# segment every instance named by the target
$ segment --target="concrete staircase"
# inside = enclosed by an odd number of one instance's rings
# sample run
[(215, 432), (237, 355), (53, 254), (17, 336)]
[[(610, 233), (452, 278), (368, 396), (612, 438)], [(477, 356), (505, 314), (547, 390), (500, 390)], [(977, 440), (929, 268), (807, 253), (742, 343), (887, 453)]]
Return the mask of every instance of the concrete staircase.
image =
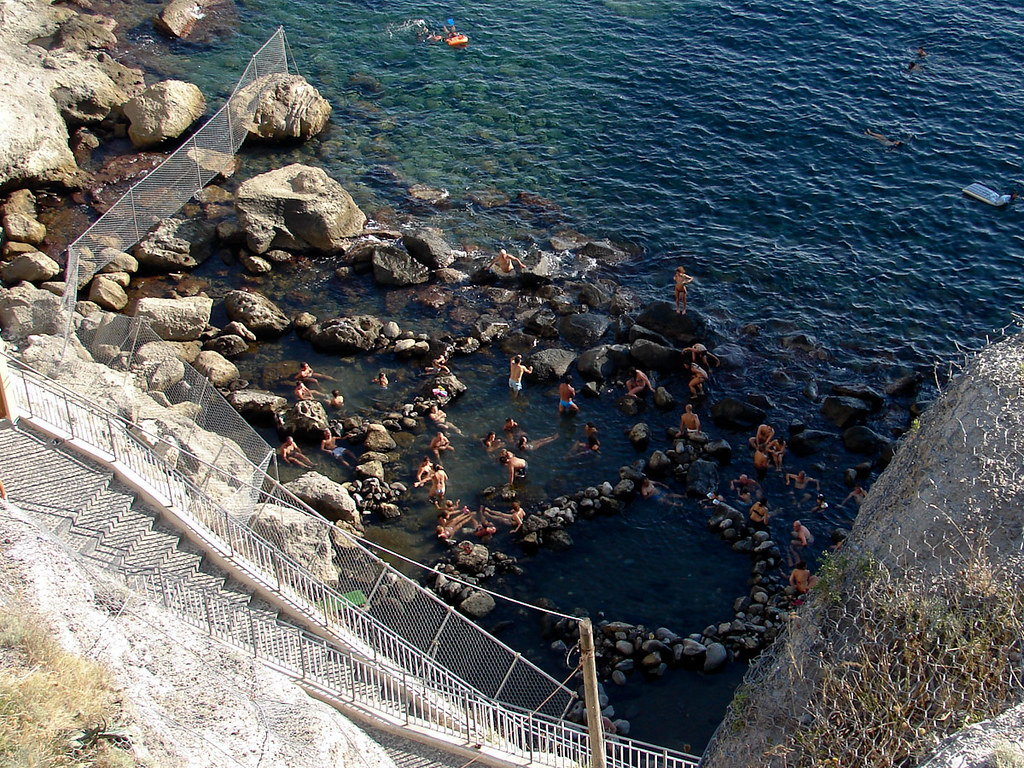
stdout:
[(203, 553), (118, 481), (108, 469), (63, 449), (62, 445), (24, 426), (0, 430), (0, 471), (11, 500), (52, 532), (84, 560), (106, 570), (132, 572), (159, 571), (166, 580), (186, 582), (190, 590), (201, 593), (219, 604), (226, 603), (249, 609), (262, 619), (290, 626), (271, 606), (206, 560)]

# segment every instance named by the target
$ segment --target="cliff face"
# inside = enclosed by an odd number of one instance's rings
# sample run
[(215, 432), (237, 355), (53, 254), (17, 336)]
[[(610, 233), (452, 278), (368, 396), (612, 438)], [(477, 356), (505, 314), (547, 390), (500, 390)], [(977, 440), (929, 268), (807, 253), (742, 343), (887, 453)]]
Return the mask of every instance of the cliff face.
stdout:
[(335, 710), (313, 699), (281, 675), (267, 670), (255, 659), (228, 650), (156, 606), (142, 602), (107, 576), (85, 572), (52, 537), (29, 523), (19, 511), (0, 507), (0, 606), (13, 611), (25, 611), (41, 618), (67, 651), (96, 660), (111, 672), (122, 694), (122, 706), (138, 763), (160, 767), (252, 765), (298, 768), (357, 765), (361, 768), (394, 768), (394, 764), (374, 741)]
[[(846, 544), (820, 571), (821, 581), (800, 611), (792, 616), (788, 633), (753, 666), (706, 757), (703, 766), (919, 765), (966, 768), (993, 764), (993, 752), (1020, 738), (1022, 715), (1014, 706), (1024, 700), (1021, 672), (1020, 599), (1024, 584), (1021, 552), (1024, 532), (1024, 336), (996, 343), (974, 356), (904, 440), (894, 460), (871, 489)], [(987, 721), (958, 733), (963, 726), (981, 720)]]

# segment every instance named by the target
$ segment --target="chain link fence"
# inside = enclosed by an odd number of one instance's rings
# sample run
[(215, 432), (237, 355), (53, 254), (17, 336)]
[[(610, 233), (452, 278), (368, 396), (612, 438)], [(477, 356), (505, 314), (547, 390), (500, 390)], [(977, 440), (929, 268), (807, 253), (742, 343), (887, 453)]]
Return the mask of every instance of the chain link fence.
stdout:
[(701, 764), (710, 768), (757, 765), (778, 768), (813, 766), (913, 766), (928, 758), (940, 741), (973, 723), (987, 720), (1024, 701), (1024, 456), (1024, 335), (995, 343), (967, 361), (956, 380), (911, 428), (889, 468), (873, 486), (845, 546), (826, 557), (805, 606), (792, 613), (786, 631), (751, 666)]
[(153, 227), (174, 214), (209, 182), (228, 167), (247, 135), (267, 75), (288, 73), (287, 46), (283, 28), (279, 28), (250, 59), (245, 71), (224, 106), (181, 146), (126, 193), (67, 248), (66, 284), (64, 297), (69, 323), (80, 289), (113, 258), (112, 251), (126, 251), (139, 242)]

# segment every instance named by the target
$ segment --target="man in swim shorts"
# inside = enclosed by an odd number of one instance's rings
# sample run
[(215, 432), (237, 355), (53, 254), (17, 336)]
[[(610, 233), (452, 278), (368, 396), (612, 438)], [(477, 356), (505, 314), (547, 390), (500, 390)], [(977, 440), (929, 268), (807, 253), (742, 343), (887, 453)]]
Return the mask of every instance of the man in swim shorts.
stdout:
[(526, 460), (517, 456), (506, 449), (502, 449), (499, 459), (500, 462), (508, 468), (509, 475), (508, 484), (513, 485), (517, 475), (524, 478), (528, 470), (528, 464)]
[(522, 389), (522, 378), (525, 373), (533, 374), (533, 367), (522, 365), (522, 354), (516, 354), (510, 361), (510, 371), (508, 384), (514, 398)]
[(575, 404), (573, 399), (576, 393), (572, 383), (571, 375), (566, 374), (562, 382), (559, 387), (559, 414), (574, 414), (579, 411), (579, 407)]

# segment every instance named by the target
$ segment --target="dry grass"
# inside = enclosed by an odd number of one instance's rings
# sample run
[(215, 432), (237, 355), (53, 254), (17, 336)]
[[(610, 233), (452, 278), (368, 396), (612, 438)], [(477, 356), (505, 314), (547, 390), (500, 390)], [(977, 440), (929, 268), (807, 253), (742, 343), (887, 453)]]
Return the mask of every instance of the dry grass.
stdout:
[(766, 721), (789, 722), (785, 737), (774, 744), (751, 745), (750, 764), (807, 768), (814, 766), (854, 766), (866, 768), (916, 765), (941, 739), (970, 724), (994, 716), (1024, 699), (1021, 659), (1024, 634), (1024, 574), (1016, 567), (998, 569), (979, 558), (945, 576), (902, 574), (897, 581), (883, 565), (869, 559), (835, 558), (822, 572), (813, 609), (817, 632), (802, 633), (798, 622), (791, 627), (788, 649), (801, 645), (801, 653), (761, 659), (794, 683), (788, 691), (782, 689), (770, 709), (762, 698), (755, 705), (740, 693), (726, 722), (733, 729), (764, 728)]
[(131, 753), (115, 747), (105, 738), (74, 740), (85, 732), (112, 724), (119, 719), (121, 709), (119, 697), (102, 668), (93, 661), (64, 652), (38, 621), (21, 613), (0, 609), (0, 766), (23, 766), (120, 768), (137, 765)]

